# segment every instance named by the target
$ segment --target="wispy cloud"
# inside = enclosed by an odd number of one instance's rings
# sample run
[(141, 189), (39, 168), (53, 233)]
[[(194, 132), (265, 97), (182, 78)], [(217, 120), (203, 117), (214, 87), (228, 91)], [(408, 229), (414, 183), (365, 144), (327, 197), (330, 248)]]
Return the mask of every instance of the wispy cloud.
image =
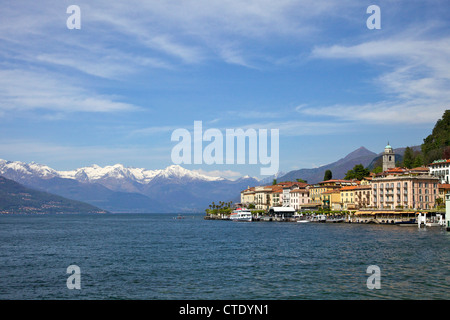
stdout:
[(302, 114), (313, 115), (327, 115), (349, 120), (360, 120), (368, 122), (391, 123), (432, 123), (442, 115), (443, 110), (448, 109), (450, 105), (450, 93), (448, 89), (450, 85), (450, 38), (447, 37), (429, 40), (417, 39), (413, 36), (398, 38), (398, 37), (381, 40), (366, 42), (351, 46), (334, 45), (329, 47), (316, 47), (312, 52), (312, 57), (320, 59), (356, 59), (380, 66), (384, 73), (371, 79), (374, 87), (382, 89), (387, 99), (376, 102), (352, 105), (340, 104), (310, 108), (305, 106), (296, 110)]
[(15, 114), (22, 111), (29, 111), (38, 109), (55, 111), (60, 114), (75, 112), (105, 112), (138, 111), (140, 107), (127, 103), (120, 102), (118, 98), (114, 96), (97, 94), (78, 87), (71, 83), (69, 78), (63, 76), (36, 71), (15, 70), (0, 70), (0, 109), (4, 114), (11, 113)]

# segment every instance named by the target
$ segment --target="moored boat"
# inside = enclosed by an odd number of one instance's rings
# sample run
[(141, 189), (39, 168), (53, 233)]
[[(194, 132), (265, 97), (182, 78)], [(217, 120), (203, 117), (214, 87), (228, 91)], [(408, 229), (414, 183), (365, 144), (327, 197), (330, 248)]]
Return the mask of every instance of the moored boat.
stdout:
[(414, 219), (410, 219), (412, 220), (406, 221), (395, 222), (394, 224), (398, 226), (417, 226), (417, 221)]
[(250, 210), (241, 208), (238, 208), (232, 212), (230, 216), (230, 220), (235, 221), (244, 221), (248, 222), (252, 221), (252, 215)]

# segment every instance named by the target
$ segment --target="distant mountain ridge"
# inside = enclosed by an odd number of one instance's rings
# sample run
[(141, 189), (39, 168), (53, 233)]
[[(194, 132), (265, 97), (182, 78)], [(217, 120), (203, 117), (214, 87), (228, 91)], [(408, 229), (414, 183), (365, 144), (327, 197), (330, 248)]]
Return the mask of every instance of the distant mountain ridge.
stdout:
[(342, 179), (348, 171), (352, 169), (356, 164), (361, 164), (365, 167), (367, 167), (377, 155), (377, 154), (369, 150), (364, 147), (360, 147), (337, 161), (317, 168), (293, 170), (289, 172), (285, 175), (276, 180), (279, 182), (284, 181), (296, 181), (296, 179), (301, 179), (306, 180), (310, 185), (322, 181), (326, 170), (332, 170), (333, 178), (338, 179)]
[(9, 213), (22, 214), (31, 213), (35, 214), (56, 213), (107, 213), (106, 211), (86, 203), (68, 199), (63, 197), (28, 188), (12, 180), (0, 176), (0, 213)]
[[(382, 153), (377, 154), (361, 146), (335, 162), (317, 168), (294, 170), (285, 174), (281, 173), (259, 180), (246, 176), (234, 181), (219, 177), (212, 177), (188, 170), (175, 164), (164, 169), (152, 170), (137, 168), (129, 168), (119, 164), (103, 167), (95, 165), (70, 171), (56, 171), (48, 166), (34, 163), (27, 164), (23, 162), (0, 160), (0, 175), (20, 183), (28, 187), (62, 196), (67, 198), (85, 202), (111, 212), (183, 212), (202, 212), (213, 202), (234, 200), (239, 201), (240, 192), (249, 187), (270, 184), (276, 178), (278, 182), (302, 179), (311, 184), (322, 181), (326, 170), (331, 170), (335, 179), (342, 179), (348, 171), (358, 164), (368, 167), (373, 166)], [(401, 161), (405, 148), (395, 149), (397, 161)]]
[(70, 171), (57, 171), (45, 165), (33, 163), (27, 164), (23, 162), (0, 160), (0, 175), (23, 184), (29, 187), (63, 196), (72, 199), (86, 202), (112, 212), (202, 212), (212, 202), (227, 201), (233, 199), (241, 190), (259, 183), (255, 178), (245, 177), (233, 181), (218, 177), (212, 177), (188, 170), (178, 165), (173, 165), (161, 170), (151, 170), (136, 168), (127, 168), (120, 164), (103, 167), (95, 165)]

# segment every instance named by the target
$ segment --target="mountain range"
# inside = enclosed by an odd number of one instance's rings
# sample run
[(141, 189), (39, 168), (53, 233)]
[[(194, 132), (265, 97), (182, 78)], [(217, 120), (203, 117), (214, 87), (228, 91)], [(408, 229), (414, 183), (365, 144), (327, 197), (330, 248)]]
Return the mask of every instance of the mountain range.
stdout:
[[(359, 148), (348, 154), (344, 157), (334, 162), (317, 168), (293, 170), (282, 176), (277, 178), (277, 182), (288, 181), (296, 181), (296, 179), (302, 179), (306, 181), (310, 184), (318, 183), (318, 182), (323, 181), (324, 175), (326, 170), (332, 170), (333, 179), (343, 179), (348, 171), (352, 169), (356, 165), (361, 164), (365, 167), (373, 169), (378, 160), (382, 157), (383, 152), (378, 153), (378, 154), (371, 151), (362, 146)], [(406, 148), (394, 148), (396, 162), (402, 162), (404, 152)], [(413, 151), (420, 150), (420, 146), (412, 146)]]
[[(278, 182), (287, 181), (294, 181), (300, 178), (311, 184), (322, 181), (326, 170), (331, 170), (335, 179), (343, 179), (347, 171), (359, 164), (368, 167), (373, 166), (380, 157), (382, 153), (377, 154), (361, 146), (338, 161), (317, 168), (296, 170), (271, 176), (259, 181), (248, 176), (233, 181), (220, 177), (212, 177), (188, 170), (178, 165), (172, 165), (164, 169), (153, 170), (126, 167), (120, 164), (102, 167), (95, 165), (70, 171), (57, 171), (46, 165), (34, 163), (0, 160), (0, 175), (4, 177), (15, 181), (27, 187), (57, 195), (70, 199), (84, 202), (110, 212), (126, 212), (153, 213), (178, 212), (182, 213), (193, 212), (202, 212), (213, 202), (226, 201), (239, 201), (241, 191), (251, 186), (271, 184), (275, 177)], [(400, 162), (405, 148), (394, 149), (396, 156), (396, 160)]]
[(211, 202), (230, 201), (244, 189), (257, 184), (258, 180), (247, 176), (233, 181), (218, 177), (211, 177), (194, 172), (177, 165), (173, 165), (161, 170), (150, 170), (138, 168), (129, 168), (119, 164), (103, 167), (95, 165), (71, 171), (57, 171), (45, 165), (34, 163), (29, 164), (17, 161), (0, 160), (0, 175), (17, 182), (27, 187), (72, 199), (85, 202), (111, 212), (161, 212), (202, 212)]

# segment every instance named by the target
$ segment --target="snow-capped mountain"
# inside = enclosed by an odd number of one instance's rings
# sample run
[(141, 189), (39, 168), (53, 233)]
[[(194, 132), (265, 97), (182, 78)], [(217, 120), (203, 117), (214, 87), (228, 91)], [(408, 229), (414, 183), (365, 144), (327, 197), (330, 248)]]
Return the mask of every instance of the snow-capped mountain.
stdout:
[(55, 170), (45, 165), (37, 164), (33, 162), (29, 164), (17, 161), (8, 161), (0, 159), (0, 175), (7, 176), (11, 176), (10, 180), (11, 179), (16, 180), (28, 179), (26, 178), (37, 177), (47, 179), (59, 176), (59, 173)]
[(142, 168), (138, 168), (126, 167), (121, 164), (117, 164), (110, 166), (101, 167), (95, 164), (91, 166), (81, 168), (69, 171), (57, 171), (45, 165), (38, 164), (33, 162), (29, 164), (18, 161), (8, 161), (0, 159), (0, 174), (2, 175), (10, 173), (20, 177), (28, 177), (32, 176), (47, 179), (56, 177), (76, 180), (82, 182), (95, 182), (104, 179), (113, 179), (124, 180), (128, 179), (141, 184), (147, 184), (157, 177), (168, 179), (185, 179), (211, 181), (218, 181), (224, 179), (220, 177), (213, 177), (201, 174), (184, 168), (178, 165), (171, 165), (164, 169), (149, 170)]
[(0, 160), (0, 175), (23, 184), (23, 185), (63, 196), (72, 199), (86, 202), (112, 212), (173, 212), (202, 211), (213, 201), (228, 201), (237, 197), (242, 189), (258, 184), (256, 179), (248, 177), (243, 177), (235, 181), (228, 180), (221, 177), (212, 177), (194, 171), (188, 170), (178, 165), (172, 165), (164, 169), (152, 170), (126, 167), (120, 164), (102, 167), (94, 165), (69, 171), (56, 171), (48, 166), (34, 163), (29, 164), (17, 161)]

